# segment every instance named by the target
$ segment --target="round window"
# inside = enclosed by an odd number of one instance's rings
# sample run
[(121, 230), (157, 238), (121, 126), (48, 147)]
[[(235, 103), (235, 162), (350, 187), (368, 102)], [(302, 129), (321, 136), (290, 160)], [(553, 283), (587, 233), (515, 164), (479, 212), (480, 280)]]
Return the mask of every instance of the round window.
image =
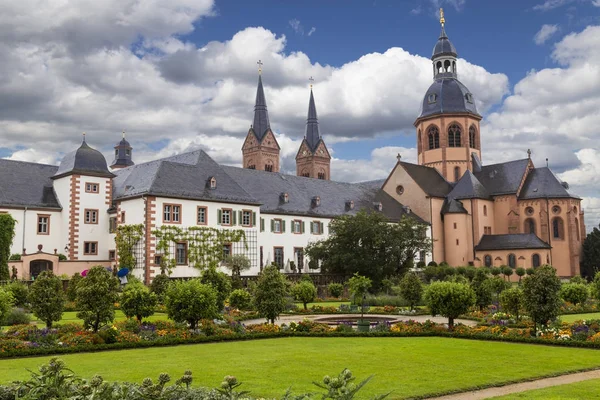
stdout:
[(552, 212), (555, 214), (559, 214), (561, 212), (561, 208), (558, 206), (553, 206), (552, 208)]
[(398, 195), (402, 195), (404, 192), (404, 187), (402, 185), (398, 185), (396, 189), (396, 191)]
[(534, 209), (531, 207), (527, 207), (525, 210), (526, 214), (530, 216), (534, 214)]

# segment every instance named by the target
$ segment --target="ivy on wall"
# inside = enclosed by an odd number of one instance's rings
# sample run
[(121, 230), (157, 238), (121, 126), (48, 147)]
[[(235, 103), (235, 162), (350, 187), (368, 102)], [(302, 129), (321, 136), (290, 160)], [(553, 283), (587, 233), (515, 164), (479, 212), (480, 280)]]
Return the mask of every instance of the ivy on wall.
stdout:
[(0, 281), (6, 281), (10, 279), (10, 275), (8, 266), (8, 262), (11, 248), (15, 234), (15, 226), (16, 222), (10, 214), (0, 214)]
[(189, 265), (200, 270), (204, 270), (210, 267), (216, 267), (223, 260), (223, 247), (225, 244), (242, 242), (247, 250), (248, 248), (245, 232), (240, 229), (234, 229), (230, 230), (207, 227), (199, 227), (195, 226), (184, 228), (168, 225), (164, 225), (151, 232), (157, 238), (156, 251), (157, 255), (161, 255), (161, 273), (167, 272), (170, 274), (176, 263), (176, 255), (171, 253), (171, 249), (177, 243), (183, 242), (187, 244), (187, 255)]
[(134, 247), (143, 236), (144, 230), (144, 226), (140, 224), (130, 225), (121, 225), (117, 227), (115, 239), (117, 252), (119, 257), (119, 264), (120, 268), (127, 268), (131, 269), (136, 266), (137, 261), (134, 255)]

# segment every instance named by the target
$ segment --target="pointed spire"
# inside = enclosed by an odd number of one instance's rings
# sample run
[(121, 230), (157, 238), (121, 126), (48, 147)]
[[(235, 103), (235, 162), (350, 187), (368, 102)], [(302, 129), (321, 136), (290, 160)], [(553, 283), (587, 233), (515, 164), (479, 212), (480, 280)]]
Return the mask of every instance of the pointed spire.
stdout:
[(86, 132), (84, 132), (82, 133), (83, 137), (83, 143), (86, 143)]
[(261, 74), (259, 76), (254, 112), (254, 120), (252, 128), (259, 141), (261, 140), (268, 129), (270, 129), (270, 126), (265, 96), (263, 87)]
[(307, 142), (309, 146), (314, 153), (321, 137), (319, 132), (318, 121), (315, 103), (312, 89), (311, 87), (307, 120), (305, 137)]

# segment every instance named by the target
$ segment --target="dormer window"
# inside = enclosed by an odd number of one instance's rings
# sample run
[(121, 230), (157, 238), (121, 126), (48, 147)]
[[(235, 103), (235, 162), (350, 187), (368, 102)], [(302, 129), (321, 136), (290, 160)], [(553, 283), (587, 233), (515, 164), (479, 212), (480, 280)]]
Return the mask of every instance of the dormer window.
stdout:
[(280, 198), (283, 203), (288, 203), (289, 201), (289, 194), (287, 193), (281, 193)]
[(473, 102), (473, 97), (471, 93), (467, 93), (466, 95), (465, 93), (465, 98), (467, 102), (472, 104)]
[(211, 177), (209, 181), (210, 190), (211, 189), (216, 189), (217, 187), (217, 182), (215, 177)]
[(428, 102), (429, 104), (436, 103), (437, 101), (437, 95), (438, 94), (432, 93), (428, 95)]
[(377, 202), (373, 203), (375, 210), (379, 211), (380, 212), (382, 211), (383, 207), (381, 202)]
[(319, 207), (320, 205), (320, 197), (318, 196), (316, 196), (312, 198), (312, 207)]
[(348, 201), (346, 201), (346, 209), (349, 210), (353, 210), (354, 208), (354, 201), (352, 200)]

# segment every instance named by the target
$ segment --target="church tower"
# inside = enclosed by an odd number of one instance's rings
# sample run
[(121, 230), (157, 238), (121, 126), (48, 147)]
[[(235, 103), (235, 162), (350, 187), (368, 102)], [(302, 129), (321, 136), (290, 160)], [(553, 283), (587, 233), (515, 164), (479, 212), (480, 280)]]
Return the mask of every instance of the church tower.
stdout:
[(117, 169), (124, 168), (135, 164), (132, 160), (132, 148), (128, 141), (125, 138), (125, 132), (123, 132), (122, 140), (120, 141), (118, 145), (114, 147), (115, 151), (115, 158), (110, 165), (111, 169)]
[(433, 50), (432, 58), (434, 82), (427, 91), (424, 97), (420, 114), (414, 123), (417, 133), (418, 163), (426, 166), (435, 167), (449, 182), (457, 182), (466, 170), (473, 171), (473, 153), (477, 160), (481, 160), (480, 123), (482, 117), (477, 111), (473, 95), (458, 79), (456, 60), (457, 56), (456, 49), (450, 41), (445, 31), (445, 21), (443, 10), (440, 10), (441, 33)]
[(330, 167), (331, 157), (323, 140), (319, 132), (318, 120), (317, 115), (313, 92), (311, 84), (308, 112), (305, 136), (301, 144), (298, 152), (296, 156), (296, 172), (298, 176), (302, 176), (316, 178), (326, 180), (330, 180)]
[(245, 141), (242, 147), (243, 159), (243, 168), (262, 170), (272, 172), (279, 172), (280, 168), (280, 147), (270, 126), (263, 85), (261, 75), (261, 68), (262, 64), (259, 60), (259, 75), (257, 92), (254, 110), (254, 121), (249, 130)]

